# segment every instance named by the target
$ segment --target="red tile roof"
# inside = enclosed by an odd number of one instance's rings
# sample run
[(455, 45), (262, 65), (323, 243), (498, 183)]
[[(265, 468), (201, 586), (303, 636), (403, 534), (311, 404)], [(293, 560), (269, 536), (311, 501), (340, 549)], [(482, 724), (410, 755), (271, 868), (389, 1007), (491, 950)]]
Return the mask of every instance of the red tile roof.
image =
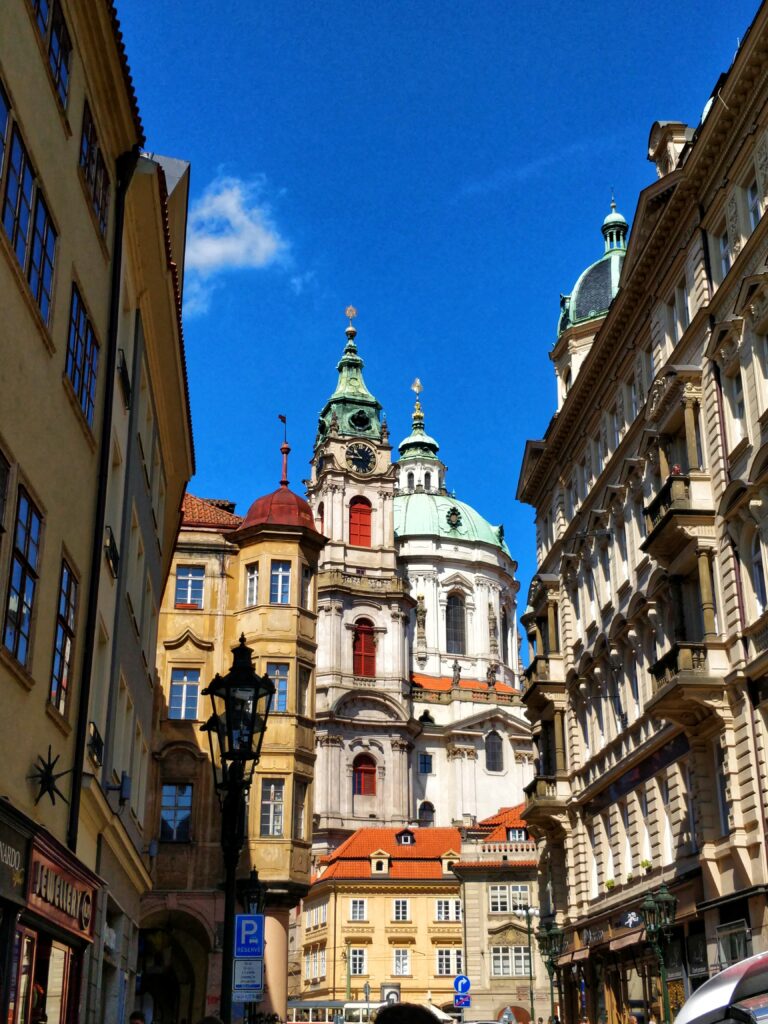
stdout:
[[(417, 673), (413, 673), (411, 677), (412, 683), (424, 690), (432, 692), (448, 692), (452, 689), (453, 683), (452, 676), (446, 676), (436, 677)], [(486, 680), (477, 680), (460, 678), (458, 688), (464, 690), (472, 690), (489, 691), (489, 685)], [(497, 680), (493, 689), (500, 693), (509, 694), (518, 692), (514, 686)]]
[[(358, 830), (331, 854), (321, 859), (320, 863), (327, 866), (319, 881), (334, 878), (339, 879), (386, 878), (403, 880), (438, 879), (444, 877), (442, 859), (446, 853), (454, 853), (458, 861), (461, 847), (461, 835), (457, 828), (409, 828), (414, 838), (413, 843), (405, 845), (397, 843), (396, 838), (404, 829), (371, 827)], [(381, 851), (390, 857), (389, 872), (383, 876), (372, 875), (370, 856)]]
[(128, 62), (122, 31), (114, 0), (106, 0), (106, 8), (112, 24), (114, 38), (123, 75), (125, 86), (131, 109), (132, 116), (140, 147), (145, 145), (145, 137), (132, 76)]
[(497, 813), (479, 822), (478, 829), (488, 828), (488, 834), (485, 838), (485, 842), (507, 842), (507, 830), (511, 828), (527, 828), (527, 824), (522, 817), (522, 812), (526, 804), (521, 803), (512, 807), (501, 808)]
[(182, 525), (189, 527), (212, 527), (224, 530), (229, 530), (238, 528), (242, 521), (241, 517), (228, 512), (215, 504), (187, 493), (184, 497), (182, 503)]

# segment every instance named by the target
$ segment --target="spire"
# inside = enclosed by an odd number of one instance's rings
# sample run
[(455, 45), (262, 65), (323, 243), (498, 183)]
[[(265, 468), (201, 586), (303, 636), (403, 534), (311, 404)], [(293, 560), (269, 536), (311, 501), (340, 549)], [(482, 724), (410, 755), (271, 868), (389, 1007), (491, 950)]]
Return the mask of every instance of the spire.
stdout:
[(345, 330), (347, 339), (341, 359), (337, 365), (338, 379), (336, 388), (321, 412), (318, 430), (318, 443), (326, 437), (335, 422), (339, 436), (354, 436), (381, 439), (381, 405), (366, 387), (362, 372), (364, 363), (358, 352), (356, 341), (357, 331), (353, 322), (358, 313), (353, 306), (348, 306), (345, 312), (349, 322)]
[(605, 252), (608, 253), (614, 250), (626, 250), (626, 235), (628, 228), (628, 224), (624, 217), (617, 210), (613, 188), (611, 194), (610, 212), (604, 220), (601, 230), (605, 240)]
[(424, 414), (420, 399), (420, 395), (423, 390), (423, 386), (418, 376), (410, 387), (415, 392), (416, 396), (412, 418), (412, 433), (402, 441), (398, 447), (400, 454), (400, 461), (417, 458), (422, 459), (436, 460), (439, 446), (436, 440), (425, 433), (424, 426)]
[(279, 486), (287, 488), (289, 484), (288, 475), (288, 456), (292, 450), (285, 439), (280, 448), (282, 455), (282, 478)]

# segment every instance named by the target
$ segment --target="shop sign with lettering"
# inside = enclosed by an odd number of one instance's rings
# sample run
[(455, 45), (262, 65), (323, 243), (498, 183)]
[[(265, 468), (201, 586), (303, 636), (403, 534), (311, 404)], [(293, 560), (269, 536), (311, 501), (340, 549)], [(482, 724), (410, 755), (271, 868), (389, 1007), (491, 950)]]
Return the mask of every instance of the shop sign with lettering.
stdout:
[(25, 886), (27, 865), (29, 853), (29, 839), (4, 820), (0, 819), (0, 897), (23, 903), (25, 898)]
[(28, 895), (28, 905), (45, 916), (88, 940), (92, 937), (95, 890), (64, 868), (33, 850)]

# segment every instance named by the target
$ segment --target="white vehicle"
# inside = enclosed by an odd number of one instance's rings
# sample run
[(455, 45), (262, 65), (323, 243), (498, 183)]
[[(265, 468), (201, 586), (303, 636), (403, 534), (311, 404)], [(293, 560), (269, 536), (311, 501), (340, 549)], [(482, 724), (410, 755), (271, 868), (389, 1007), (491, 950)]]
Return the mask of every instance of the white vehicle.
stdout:
[(675, 1020), (675, 1024), (716, 1024), (723, 1022), (745, 1024), (764, 1024), (768, 1019), (768, 953), (761, 953), (730, 966), (706, 982), (686, 1000)]

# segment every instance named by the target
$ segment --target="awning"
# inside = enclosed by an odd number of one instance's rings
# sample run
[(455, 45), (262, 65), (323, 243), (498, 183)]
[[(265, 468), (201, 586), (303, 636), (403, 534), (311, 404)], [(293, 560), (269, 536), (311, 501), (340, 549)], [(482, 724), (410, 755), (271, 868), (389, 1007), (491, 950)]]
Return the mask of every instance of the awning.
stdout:
[(636, 944), (645, 940), (645, 928), (636, 930), (618, 938), (610, 941), (609, 950), (614, 951)]

